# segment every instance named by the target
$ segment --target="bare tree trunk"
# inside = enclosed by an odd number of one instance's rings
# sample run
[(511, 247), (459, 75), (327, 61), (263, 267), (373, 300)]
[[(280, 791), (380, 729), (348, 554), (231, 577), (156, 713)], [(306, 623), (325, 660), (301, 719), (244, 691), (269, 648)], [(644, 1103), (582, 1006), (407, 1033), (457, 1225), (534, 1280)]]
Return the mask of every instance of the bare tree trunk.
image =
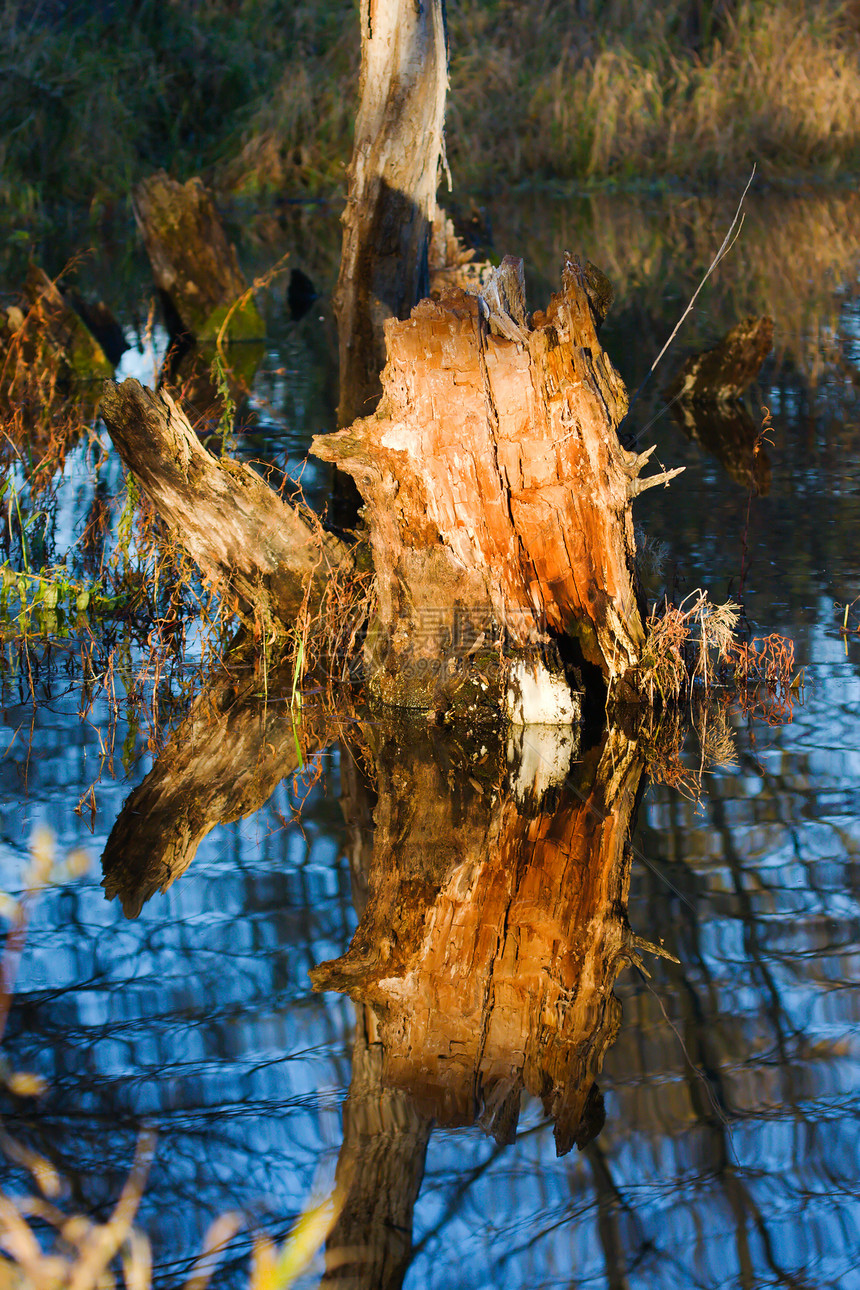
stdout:
[(442, 143), (447, 74), (444, 0), (361, 0), (362, 55), (359, 108), (349, 182), (340, 273), (335, 299), (339, 333), (341, 395), (338, 420), (341, 426), (370, 411), (380, 392), (379, 376), (385, 361), (384, 320), (405, 317), (428, 289), (428, 256)]

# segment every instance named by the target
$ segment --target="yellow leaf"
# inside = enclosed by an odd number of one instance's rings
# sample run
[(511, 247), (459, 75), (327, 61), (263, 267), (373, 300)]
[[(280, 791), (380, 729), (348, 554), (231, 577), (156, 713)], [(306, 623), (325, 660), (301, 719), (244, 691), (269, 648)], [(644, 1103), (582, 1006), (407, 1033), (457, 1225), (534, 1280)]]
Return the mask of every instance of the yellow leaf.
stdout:
[(39, 1076), (28, 1072), (14, 1072), (7, 1079), (7, 1088), (13, 1095), (24, 1098), (34, 1098), (41, 1097), (47, 1090), (49, 1086), (46, 1080)]

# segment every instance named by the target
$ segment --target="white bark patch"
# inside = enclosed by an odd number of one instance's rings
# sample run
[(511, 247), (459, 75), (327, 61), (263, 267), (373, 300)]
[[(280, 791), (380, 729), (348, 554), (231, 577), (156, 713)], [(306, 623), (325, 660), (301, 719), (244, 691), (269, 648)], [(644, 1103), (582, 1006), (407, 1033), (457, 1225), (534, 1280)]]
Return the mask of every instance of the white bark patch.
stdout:
[(546, 725), (551, 726), (568, 726), (579, 720), (581, 713), (580, 696), (571, 690), (564, 676), (551, 672), (538, 660), (530, 661), (518, 660), (512, 666), (507, 689), (506, 714), (514, 726)]

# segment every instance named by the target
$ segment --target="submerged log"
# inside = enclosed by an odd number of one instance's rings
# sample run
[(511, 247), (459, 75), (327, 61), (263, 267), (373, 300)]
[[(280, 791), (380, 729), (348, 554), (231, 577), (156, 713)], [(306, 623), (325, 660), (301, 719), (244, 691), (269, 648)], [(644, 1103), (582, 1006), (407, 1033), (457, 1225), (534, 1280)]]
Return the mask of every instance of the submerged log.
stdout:
[(209, 580), (222, 586), (225, 595), (234, 598), (243, 621), (271, 633), (290, 626), (306, 597), (314, 604), (322, 594), (333, 571), (350, 557), (346, 543), (326, 532), (313, 516), (285, 503), (251, 467), (228, 458), (217, 459), (202, 446), (180, 408), (166, 391), (155, 393), (130, 377), (120, 385), (106, 381), (100, 411), (121, 457), (175, 537)]
[(632, 935), (625, 913), (630, 864), (627, 846), (643, 763), (635, 745), (617, 730), (570, 772), (573, 792), (562, 786), (568, 763), (556, 753), (556, 788), (533, 778), (544, 759), (509, 750), (513, 764), (506, 775), (494, 750), (463, 750), (453, 741), (394, 727), (386, 732), (372, 731), (379, 800), (367, 906), (347, 954), (312, 971), (315, 989), (338, 989), (377, 1012), (384, 1088), (408, 1092), (420, 1115), (450, 1126), (481, 1122), (501, 1142), (514, 1136), (523, 1088), (541, 1099), (554, 1124), (559, 1154), (590, 1140), (603, 1122), (596, 1082), (605, 1051), (618, 1030), (620, 1006), (611, 992), (618, 973), (648, 946)]
[(389, 317), (404, 318), (429, 288), (428, 255), (440, 163), (447, 77), (447, 59), (443, 0), (427, 0), (419, 5), (398, 0), (360, 0), (362, 50), (360, 95), (349, 181), (340, 272), (334, 303), (338, 321), (341, 395), (338, 416), (341, 426), (370, 411), (380, 394), (379, 375), (385, 361), (384, 323)]
[[(561, 293), (528, 325), (522, 290), (522, 263), (509, 257), (479, 297), (457, 290), (418, 305), (408, 320), (386, 323), (388, 359), (382, 378), (384, 395), (376, 414), (334, 435), (315, 437), (311, 450), (353, 476), (363, 498), (376, 571), (378, 606), (366, 649), (371, 692), (384, 702), (405, 707), (447, 709), (463, 684), (462, 655), (480, 650), (485, 670), (502, 651), (522, 651), (536, 685), (560, 670), (551, 657), (537, 658), (551, 641), (575, 641), (579, 662), (597, 667), (606, 681), (618, 681), (636, 662), (645, 638), (634, 579), (633, 499), (647, 488), (668, 482), (678, 471), (639, 478), (649, 455), (624, 451), (615, 432), (628, 404), (623, 383), (600, 345), (592, 275), (575, 260), (565, 262)], [(538, 705), (523, 720), (551, 720)]]
[(60, 366), (76, 379), (89, 381), (112, 374), (114, 364), (107, 356), (101, 343), (72, 298), (67, 298), (53, 280), (37, 265), (31, 263), (24, 286), (24, 294), (34, 314), (38, 316), (46, 343), (51, 347)]
[(161, 171), (136, 184), (131, 196), (134, 214), (142, 234), (158, 288), (164, 304), (169, 330), (173, 336), (186, 335), (200, 342), (217, 340), (228, 315), (227, 340), (263, 339), (265, 326), (240, 271), (235, 249), (229, 241), (210, 195), (198, 178), (182, 185)]

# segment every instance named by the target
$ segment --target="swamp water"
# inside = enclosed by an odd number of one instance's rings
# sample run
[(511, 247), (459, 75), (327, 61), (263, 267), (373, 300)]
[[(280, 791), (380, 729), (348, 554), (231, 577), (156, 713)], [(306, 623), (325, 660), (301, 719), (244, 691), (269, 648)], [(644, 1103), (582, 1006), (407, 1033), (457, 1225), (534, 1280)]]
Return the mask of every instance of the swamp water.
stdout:
[[(539, 806), (489, 770), (505, 763), (507, 749), (459, 748), (402, 739), (395, 730), (344, 719), (297, 776), (287, 680), (272, 686), (263, 718), (236, 693), (213, 719), (180, 700), (158, 711), (179, 733), (169, 753), (197, 796), (126, 815), (128, 868), (111, 870), (120, 898), (106, 901), (99, 861), (124, 802), (152, 768), (151, 721), (134, 728), (104, 690), (84, 715), (74, 649), (4, 646), (1, 889), (20, 889), (32, 829), (49, 824), (60, 855), (82, 845), (93, 859), (87, 873), (44, 891), (34, 903), (3, 1048), (12, 1067), (46, 1077), (46, 1096), (7, 1108), (6, 1132), (51, 1160), (67, 1184), (69, 1209), (106, 1216), (125, 1179), (142, 1126), (159, 1135), (139, 1222), (152, 1236), (159, 1285), (179, 1285), (213, 1216), (243, 1207), (257, 1228), (281, 1239), (312, 1193), (332, 1187), (336, 1166), (351, 1190), (331, 1245), (367, 1238), (375, 1246), (363, 1273), (329, 1267), (327, 1285), (429, 1287), (860, 1287), (860, 1174), (858, 937), (860, 926), (860, 636), (842, 634), (844, 607), (860, 593), (860, 199), (844, 193), (828, 197), (772, 196), (752, 202), (741, 237), (634, 412), (633, 427), (665, 466), (686, 465), (683, 477), (637, 502), (637, 522), (663, 547), (661, 585), (677, 598), (706, 586), (716, 602), (743, 593), (756, 632), (790, 636), (806, 683), (785, 712), (755, 719), (734, 709), (708, 736), (722, 758), (705, 765), (695, 736), (661, 783), (645, 782), (635, 749), (622, 737), (588, 750)], [(619, 292), (602, 339), (631, 390), (636, 388), (685, 305), (732, 216), (727, 204), (527, 198), (491, 209), (498, 249), (524, 255), (531, 306), (543, 304), (565, 248), (583, 251), (610, 274)], [(657, 393), (683, 354), (715, 342), (741, 315), (773, 313), (776, 348), (748, 405), (756, 428), (767, 405), (774, 429), (755, 462), (743, 433), (725, 466), (665, 411)], [(332, 425), (334, 395), (326, 308), (290, 324), (279, 287), (267, 297), (271, 341), (253, 390), (258, 422), (239, 450), (299, 469), (309, 436)], [(285, 249), (327, 289), (336, 260), (337, 221), (314, 210), (247, 240), (246, 256), (270, 263)], [(83, 452), (70, 454), (52, 523), (69, 541), (92, 501)], [(214, 1283), (243, 1286), (248, 1238), (236, 1239)], [(311, 459), (302, 482), (314, 501), (325, 498), (329, 475)], [(130, 350), (121, 374), (151, 372), (151, 355)], [(365, 908), (373, 934), (343, 958)], [(678, 965), (637, 948), (636, 935), (675, 954)], [(193, 864), (176, 863), (201, 831)], [(301, 1284), (320, 1283), (323, 1254)], [(92, 265), (111, 282), (106, 255)], [(228, 763), (245, 779), (230, 788)], [(630, 960), (641, 952), (650, 980)]]

